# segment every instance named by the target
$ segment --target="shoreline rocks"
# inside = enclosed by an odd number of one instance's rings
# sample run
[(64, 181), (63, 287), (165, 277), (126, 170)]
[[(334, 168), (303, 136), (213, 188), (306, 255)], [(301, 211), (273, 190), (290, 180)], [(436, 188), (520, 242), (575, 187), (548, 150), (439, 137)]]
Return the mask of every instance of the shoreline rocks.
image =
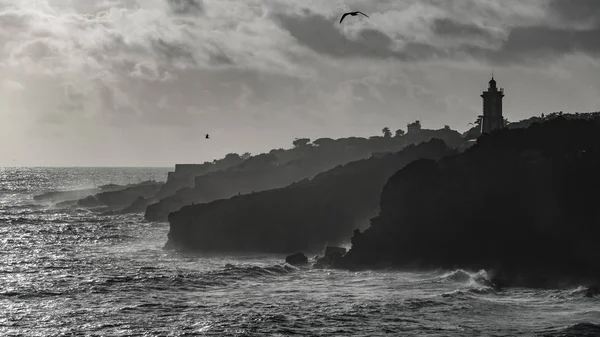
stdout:
[(300, 253), (293, 254), (286, 257), (286, 263), (296, 266), (305, 265), (309, 264), (308, 263), (308, 259), (303, 253), (299, 252)]

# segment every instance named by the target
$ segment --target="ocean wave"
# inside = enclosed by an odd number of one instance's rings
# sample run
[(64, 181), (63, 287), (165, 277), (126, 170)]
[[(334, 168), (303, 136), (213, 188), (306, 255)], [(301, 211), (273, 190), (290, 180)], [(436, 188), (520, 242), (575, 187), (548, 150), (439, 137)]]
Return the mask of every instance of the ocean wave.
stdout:
[(238, 282), (253, 278), (274, 276), (287, 274), (296, 270), (294, 267), (286, 265), (278, 265), (265, 267), (227, 264), (222, 268), (214, 270), (202, 272), (189, 271), (172, 274), (154, 274), (152, 270), (140, 270), (138, 274), (132, 275), (115, 276), (98, 280), (90, 280), (84, 283), (88, 284), (90, 290), (95, 293), (112, 291), (116, 288), (123, 290), (141, 290), (145, 289), (162, 290), (194, 290), (218, 287), (225, 287)]
[(440, 296), (448, 298), (469, 298), (474, 296), (491, 295), (496, 295), (501, 291), (490, 279), (487, 272), (484, 269), (477, 272), (468, 272), (462, 269), (458, 269), (453, 271), (447, 272), (432, 279), (436, 283), (453, 283), (458, 284), (461, 288), (444, 293)]
[(213, 276), (219, 277), (243, 279), (244, 278), (251, 278), (267, 276), (273, 276), (291, 273), (299, 269), (288, 264), (268, 266), (264, 267), (253, 265), (241, 265), (227, 264), (221, 269), (215, 270), (209, 273)]
[(445, 298), (464, 299), (468, 299), (479, 296), (484, 295), (496, 295), (497, 291), (490, 287), (480, 287), (476, 288), (472, 288), (458, 289), (448, 292), (442, 293), (441, 296)]
[(491, 289), (495, 291), (500, 290), (494, 283), (491, 279), (488, 274), (486, 270), (480, 270), (477, 272), (468, 272), (461, 269), (456, 269), (458, 270), (451, 271), (444, 274), (435, 278), (434, 277), (434, 282), (447, 283), (457, 283), (472, 287), (474, 289)]
[(404, 303), (404, 307), (405, 305), (408, 309), (413, 310), (424, 308), (431, 308), (441, 306), (448, 306), (448, 304), (444, 302), (432, 299), (420, 298), (413, 298), (411, 299), (407, 299)]

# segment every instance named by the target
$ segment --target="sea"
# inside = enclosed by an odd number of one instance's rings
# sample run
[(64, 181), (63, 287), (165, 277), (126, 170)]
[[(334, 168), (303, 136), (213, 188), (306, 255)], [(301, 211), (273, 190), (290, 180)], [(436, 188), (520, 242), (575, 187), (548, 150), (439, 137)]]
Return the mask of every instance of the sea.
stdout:
[(339, 270), (314, 270), (286, 265), (283, 255), (203, 255), (185, 254), (163, 249), (168, 233), (168, 223), (145, 222), (142, 214), (118, 215), (103, 215), (81, 208), (60, 209), (48, 204), (35, 202), (32, 196), (48, 191), (87, 188), (110, 183), (127, 184), (151, 178), (166, 180), (167, 168), (0, 168), (0, 336), (600, 336), (600, 298), (585, 297), (586, 288), (548, 290), (516, 288), (498, 292), (485, 286), (486, 271), (434, 270), (415, 272), (388, 270), (354, 272)]

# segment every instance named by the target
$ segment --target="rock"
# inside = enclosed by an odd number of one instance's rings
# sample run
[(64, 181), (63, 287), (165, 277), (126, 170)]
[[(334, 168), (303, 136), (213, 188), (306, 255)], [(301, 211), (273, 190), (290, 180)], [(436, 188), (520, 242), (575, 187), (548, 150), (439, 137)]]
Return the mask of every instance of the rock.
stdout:
[(324, 256), (331, 256), (329, 257), (337, 256), (341, 257), (342, 256), (346, 253), (347, 250), (346, 249), (341, 247), (337, 247), (327, 246), (325, 250)]
[(592, 286), (587, 289), (585, 296), (590, 298), (593, 297), (598, 296), (600, 293), (600, 288), (597, 286)]
[(302, 253), (300, 252), (295, 254), (287, 256), (286, 259), (286, 263), (293, 265), (304, 265), (308, 264), (308, 258)]
[(149, 202), (149, 200), (141, 196), (136, 199), (135, 199), (131, 205), (121, 210), (119, 213), (123, 214), (134, 213), (143, 213), (145, 210)]
[(334, 267), (338, 261), (340, 261), (346, 253), (346, 249), (339, 247), (327, 246), (325, 250), (324, 256), (322, 258), (318, 258), (316, 263), (313, 266), (313, 268), (320, 269), (328, 267)]
[(146, 198), (152, 197), (161, 187), (164, 183), (152, 181), (146, 181), (133, 185), (129, 185), (125, 188), (120, 190), (104, 192), (89, 196), (84, 199), (79, 200), (78, 206), (83, 207), (95, 207), (102, 206), (111, 208), (131, 206), (135, 209), (141, 208), (143, 210), (145, 207)]

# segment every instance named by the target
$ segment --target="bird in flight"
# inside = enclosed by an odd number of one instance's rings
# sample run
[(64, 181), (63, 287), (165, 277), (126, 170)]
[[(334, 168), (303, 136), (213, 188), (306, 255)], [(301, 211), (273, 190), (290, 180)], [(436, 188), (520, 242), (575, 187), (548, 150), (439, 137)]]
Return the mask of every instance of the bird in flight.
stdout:
[(344, 19), (345, 17), (349, 15), (354, 16), (361, 14), (365, 16), (365, 17), (369, 17), (369, 16), (359, 11), (354, 11), (356, 12), (348, 12), (343, 14), (340, 20), (340, 24)]
[(205, 139), (209, 139), (209, 134), (206, 134), (205, 137)]

